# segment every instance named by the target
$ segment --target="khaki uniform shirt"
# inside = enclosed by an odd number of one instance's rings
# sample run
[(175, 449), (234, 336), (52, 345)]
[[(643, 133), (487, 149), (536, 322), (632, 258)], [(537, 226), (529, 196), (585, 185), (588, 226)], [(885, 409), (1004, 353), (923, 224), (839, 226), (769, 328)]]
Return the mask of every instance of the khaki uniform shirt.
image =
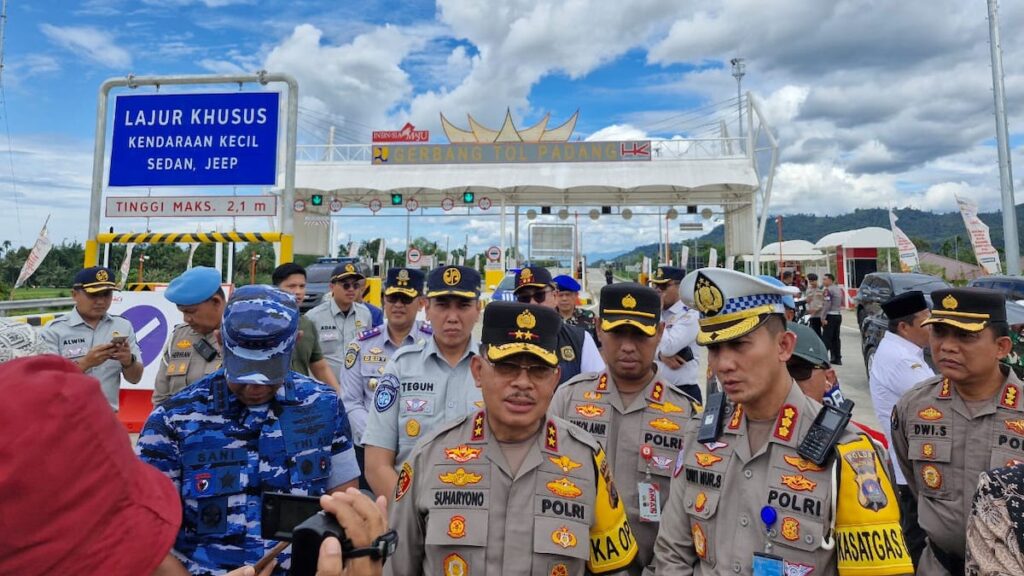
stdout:
[(396, 451), (395, 468), (397, 472), (421, 436), (435, 429), (443, 422), (456, 419), (481, 408), (484, 402), (470, 371), (470, 360), (479, 346), (477, 342), (471, 340), (457, 365), (450, 366), (438, 349), (433, 337), (422, 342), (405, 346), (396, 351), (388, 362), (375, 390), (373, 408), (368, 413), (366, 428), (362, 438), (363, 444)]
[[(141, 353), (133, 327), (129, 321), (119, 316), (107, 314), (98, 322), (95, 328), (86, 323), (75, 308), (70, 312), (49, 322), (40, 333), (40, 337), (49, 353), (56, 354), (76, 363), (96, 346), (111, 342), (114, 332), (127, 337), (127, 341), (136, 360), (141, 362)], [(118, 411), (121, 376), (123, 367), (118, 360), (110, 359), (84, 372), (97, 379), (108, 402), (114, 410)]]
[(366, 424), (368, 412), (372, 407), (372, 399), (379, 380), (383, 376), (386, 363), (401, 346), (417, 343), (422, 343), (433, 336), (429, 324), (416, 321), (406, 338), (397, 346), (390, 340), (386, 324), (360, 333), (354, 342), (349, 344), (345, 356), (345, 367), (341, 374), (340, 386), (342, 399), (352, 428), (353, 442), (361, 447)]
[[(822, 406), (804, 395), (793, 382), (764, 448), (755, 454), (750, 452), (746, 418), (740, 404), (728, 418), (722, 435), (716, 443), (702, 444), (695, 441), (701, 418), (694, 418), (686, 425), (683, 459), (676, 462), (670, 497), (667, 502), (655, 548), (655, 563), (658, 576), (701, 574), (705, 576), (714, 575), (752, 574), (753, 553), (765, 553), (767, 543), (771, 544), (770, 553), (784, 558), (786, 575), (837, 575), (837, 556), (843, 547), (838, 542), (833, 550), (822, 549), (823, 538), (830, 530), (833, 520), (831, 506), (833, 465), (819, 467), (797, 456), (797, 449)], [(761, 510), (766, 504), (776, 509), (777, 519), (770, 537), (761, 518)], [(856, 430), (851, 423), (839, 442), (857, 440)], [(876, 446), (874, 451), (879, 458), (884, 458), (884, 451)], [(885, 474), (876, 466), (875, 474)]]
[(446, 423), (424, 438), (401, 469), (389, 523), (400, 535), (397, 552), (385, 565), (385, 574), (402, 576), (423, 574), (453, 576), (492, 575), (533, 575), (582, 576), (588, 567), (594, 574), (621, 571), (637, 553), (623, 507), (602, 451), (593, 437), (561, 419), (550, 417), (538, 434), (517, 473), (512, 474), (498, 441), (493, 437), (484, 411)]
[[(1012, 372), (1004, 369), (1006, 380), (998, 395), (982, 410), (972, 416), (953, 384), (940, 376), (919, 383), (898, 402), (892, 414), (892, 436), (897, 460), (917, 501), (919, 524), (926, 534), (930, 543), (949, 554), (963, 558), (965, 554), (966, 522), (971, 512), (972, 500), (983, 471), (1024, 462), (1024, 401), (1021, 397), (1022, 384)], [(948, 574), (927, 546), (921, 557), (918, 574)]]
[[(161, 363), (154, 382), (153, 406), (159, 405), (192, 383), (220, 368), (222, 363), (221, 349), (213, 332), (203, 336), (186, 324), (180, 324), (175, 327), (161, 357)], [(218, 353), (209, 362), (195, 349), (194, 344), (202, 339)]]
[[(629, 407), (624, 406), (613, 379), (608, 373), (580, 375), (558, 387), (548, 412), (569, 421), (589, 432), (607, 449), (608, 460), (627, 511), (631, 528), (638, 543), (639, 553), (629, 572), (640, 575), (644, 567), (653, 563), (653, 549), (660, 522), (642, 519), (640, 515), (640, 482), (657, 485), (660, 503), (664, 504), (669, 496), (671, 475), (678, 455), (683, 447), (683, 427), (696, 412), (693, 400), (665, 383), (657, 375), (639, 394)], [(652, 449), (649, 460), (641, 454), (641, 447), (646, 445)]]
[(345, 351), (349, 343), (353, 341), (358, 333), (371, 327), (372, 323), (371, 313), (364, 304), (354, 302), (347, 314), (341, 311), (332, 297), (328, 294), (326, 300), (307, 312), (305, 316), (312, 320), (317, 329), (322, 353), (339, 379), (343, 368)]

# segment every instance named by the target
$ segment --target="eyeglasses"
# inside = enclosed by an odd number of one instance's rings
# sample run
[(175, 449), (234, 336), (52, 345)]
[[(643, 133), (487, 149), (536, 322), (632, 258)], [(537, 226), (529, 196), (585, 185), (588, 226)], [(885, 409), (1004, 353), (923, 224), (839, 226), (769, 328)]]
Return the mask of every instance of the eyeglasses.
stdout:
[(679, 285), (679, 282), (671, 281), (670, 282), (660, 283), (652, 283), (654, 289), (658, 291), (664, 291), (668, 289), (673, 286)]
[(405, 305), (409, 305), (413, 302), (414, 298), (404, 294), (394, 293), (396, 294), (389, 294), (384, 297), (387, 302), (393, 304), (400, 303)]
[(801, 360), (787, 362), (787, 368), (790, 375), (795, 381), (805, 381), (811, 378), (813, 371), (817, 369), (822, 370), (828, 369), (828, 365), (817, 365)]
[(349, 282), (333, 281), (332, 284), (339, 286), (345, 290), (353, 290), (358, 288), (358, 282)]
[(528, 303), (532, 300), (536, 303), (544, 303), (548, 294), (548, 290), (538, 290), (530, 292), (523, 292), (515, 295), (518, 303)]
[(540, 384), (544, 383), (554, 375), (556, 368), (539, 364), (531, 364), (527, 365), (506, 361), (493, 362), (485, 359), (486, 362), (492, 366), (499, 377), (510, 380), (517, 378), (522, 371), (525, 371), (529, 380), (536, 384)]

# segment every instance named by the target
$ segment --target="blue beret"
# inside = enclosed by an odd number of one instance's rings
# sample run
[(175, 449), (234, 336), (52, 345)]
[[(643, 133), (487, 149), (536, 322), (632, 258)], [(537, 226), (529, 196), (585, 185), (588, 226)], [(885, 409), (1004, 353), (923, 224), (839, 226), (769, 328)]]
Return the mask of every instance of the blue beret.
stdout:
[(221, 273), (213, 267), (194, 267), (172, 280), (163, 294), (168, 301), (180, 306), (189, 306), (199, 304), (209, 299), (217, 292), (221, 285)]
[(559, 275), (553, 278), (557, 290), (562, 291), (579, 292), (581, 289), (581, 285), (569, 275)]

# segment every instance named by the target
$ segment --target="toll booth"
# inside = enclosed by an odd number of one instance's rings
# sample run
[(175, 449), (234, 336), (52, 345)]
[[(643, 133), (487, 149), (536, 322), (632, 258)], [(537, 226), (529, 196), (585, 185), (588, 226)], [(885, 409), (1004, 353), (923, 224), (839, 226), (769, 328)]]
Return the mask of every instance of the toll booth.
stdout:
[(859, 229), (828, 234), (815, 243), (814, 248), (825, 251), (828, 255), (829, 269), (834, 271), (836, 281), (846, 292), (846, 307), (853, 307), (853, 300), (864, 277), (869, 274), (877, 271), (878, 250), (884, 248), (897, 248), (891, 230), (878, 227), (868, 227)]

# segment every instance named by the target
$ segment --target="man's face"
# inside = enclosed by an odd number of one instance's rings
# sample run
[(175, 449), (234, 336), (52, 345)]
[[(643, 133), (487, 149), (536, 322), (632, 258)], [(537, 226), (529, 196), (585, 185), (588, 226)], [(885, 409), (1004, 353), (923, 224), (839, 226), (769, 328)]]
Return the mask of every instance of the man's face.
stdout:
[(817, 366), (805, 360), (794, 355), (787, 363), (787, 368), (790, 375), (797, 383), (805, 395), (821, 404), (825, 394), (831, 387), (836, 378), (834, 370), (823, 366)]
[(903, 337), (920, 347), (923, 348), (929, 344), (931, 329), (931, 325), (923, 326), (920, 324), (930, 317), (930, 311), (926, 309), (920, 311), (914, 315), (912, 323), (908, 324), (906, 323), (902, 324), (903, 330)]
[(648, 336), (633, 326), (620, 326), (610, 331), (604, 331), (597, 322), (598, 336), (602, 345), (600, 351), (609, 371), (616, 380), (636, 380), (645, 377), (652, 368), (657, 348), (663, 329), (664, 324), (659, 324), (658, 330), (654, 336)]
[(729, 400), (735, 403), (747, 403), (760, 398), (769, 392), (774, 382), (781, 377), (788, 379), (785, 373), (786, 363), (790, 358), (795, 344), (796, 335), (783, 330), (774, 333), (766, 326), (761, 326), (750, 333), (730, 341), (707, 345), (709, 370), (716, 373), (722, 388)]
[(418, 297), (414, 298), (404, 294), (398, 293), (394, 293), (384, 297), (384, 311), (389, 324), (400, 330), (404, 330), (410, 327), (414, 323), (416, 315), (422, 306), (422, 298)]
[(828, 287), (832, 285), (832, 280), (827, 276), (825, 277), (824, 277), (822, 281), (824, 287)]
[(264, 404), (273, 399), (281, 385), (246, 384), (228, 383), (229, 390), (244, 404), (250, 406)]
[(101, 319), (107, 312), (111, 306), (112, 300), (113, 290), (105, 290), (101, 292), (93, 293), (89, 293), (81, 289), (74, 289), (72, 292), (72, 297), (76, 305), (76, 309), (81, 317), (85, 320), (92, 321)]
[(809, 287), (816, 288), (818, 285), (818, 280), (814, 279), (816, 280), (808, 280), (808, 283)]
[(955, 382), (968, 383), (990, 375), (995, 365), (1008, 354), (1013, 344), (1008, 337), (996, 337), (990, 327), (980, 332), (970, 332), (945, 324), (933, 324), (930, 339), (931, 353), (936, 366), (943, 376)]
[(557, 309), (557, 299), (552, 287), (525, 287), (515, 291), (514, 294), (517, 301), (521, 303), (533, 303), (545, 307), (553, 309)]
[(344, 310), (348, 310), (356, 298), (359, 288), (359, 280), (355, 277), (349, 277), (342, 279), (331, 281), (331, 293), (334, 300), (338, 307)]
[(557, 367), (550, 367), (531, 354), (518, 354), (494, 363), (480, 355), (475, 355), (471, 361), (471, 371), (481, 392), (491, 428), (497, 430), (527, 430), (535, 428), (544, 418), (558, 382), (560, 372)]
[(449, 348), (456, 348), (465, 346), (469, 341), (474, 327), (480, 314), (479, 301), (455, 296), (441, 296), (428, 299), (427, 316), (433, 329), (433, 335), (440, 345)]
[(564, 316), (570, 315), (575, 310), (578, 294), (578, 292), (570, 291), (555, 291), (555, 299), (557, 310)]
[(195, 331), (200, 334), (207, 334), (220, 327), (223, 315), (224, 307), (224, 301), (218, 294), (199, 304), (187, 306), (178, 306), (179, 311), (181, 311), (185, 322)]
[(301, 304), (305, 298), (307, 281), (305, 275), (296, 273), (288, 276), (278, 286), (278, 288), (293, 295), (297, 303)]
[(666, 310), (676, 303), (679, 299), (679, 282), (675, 281), (671, 281), (664, 283), (655, 283), (651, 285), (658, 291), (661, 297), (662, 306), (663, 310)]

